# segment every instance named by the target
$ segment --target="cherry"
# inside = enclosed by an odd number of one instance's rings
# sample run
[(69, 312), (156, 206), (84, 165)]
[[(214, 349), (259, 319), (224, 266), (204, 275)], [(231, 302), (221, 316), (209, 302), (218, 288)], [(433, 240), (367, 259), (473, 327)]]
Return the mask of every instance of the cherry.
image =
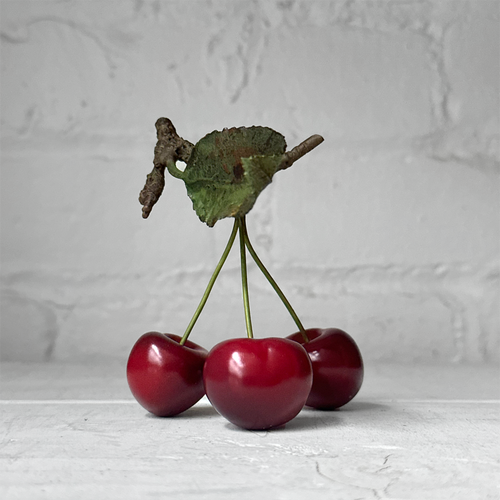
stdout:
[(303, 407), (310, 392), (312, 381), (312, 370), (310, 360), (305, 350), (297, 343), (283, 338), (266, 338), (262, 339), (241, 338), (224, 341), (216, 345), (208, 354), (203, 373), (203, 378), (208, 399), (220, 414), (235, 425), (247, 429), (268, 429), (282, 425), (294, 418)]
[(141, 336), (134, 345), (129, 356), (127, 366), (127, 379), (131, 392), (139, 403), (147, 410), (155, 415), (164, 417), (176, 415), (186, 410), (195, 404), (204, 394), (204, 389), (202, 375), (203, 367), (208, 353), (205, 349), (187, 339), (184, 345), (180, 345), (181, 337), (173, 334), (163, 334), (156, 332), (149, 332)]
[(360, 351), (351, 336), (342, 330), (334, 328), (323, 329), (311, 328), (304, 331), (309, 340), (307, 343), (300, 331), (287, 337), (303, 345), (311, 360), (313, 371), (313, 385), (305, 405), (324, 410), (330, 410), (338, 408), (349, 402), (358, 392), (362, 384), (364, 372), (363, 362)]

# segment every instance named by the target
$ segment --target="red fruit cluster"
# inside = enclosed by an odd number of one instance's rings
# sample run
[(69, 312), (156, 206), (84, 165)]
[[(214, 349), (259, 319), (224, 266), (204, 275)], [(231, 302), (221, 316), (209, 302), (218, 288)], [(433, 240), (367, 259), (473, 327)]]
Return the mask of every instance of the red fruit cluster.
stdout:
[(154, 332), (144, 334), (133, 347), (127, 363), (127, 379), (133, 395), (142, 406), (157, 416), (171, 416), (181, 413), (196, 403), (205, 393), (213, 406), (220, 414), (235, 425), (248, 429), (267, 429), (280, 426), (294, 418), (305, 405), (320, 409), (335, 409), (349, 402), (360, 389), (363, 378), (363, 363), (359, 350), (354, 341), (347, 333), (337, 329), (309, 329), (304, 332), (308, 338), (307, 343), (301, 331), (285, 339), (277, 338), (252, 339), (242, 338), (227, 340), (216, 345), (209, 353), (195, 343), (187, 341), (181, 346), (179, 336)]

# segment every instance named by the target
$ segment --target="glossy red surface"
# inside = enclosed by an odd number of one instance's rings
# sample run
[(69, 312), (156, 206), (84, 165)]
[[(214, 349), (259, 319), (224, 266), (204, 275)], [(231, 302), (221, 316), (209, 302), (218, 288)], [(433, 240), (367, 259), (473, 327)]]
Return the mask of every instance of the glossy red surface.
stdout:
[(358, 392), (362, 384), (364, 373), (364, 366), (359, 348), (351, 336), (342, 330), (334, 328), (323, 329), (312, 328), (305, 330), (310, 342), (305, 342), (300, 332), (287, 337), (303, 345), (311, 360), (313, 369), (313, 385), (305, 405), (320, 409), (329, 410), (341, 407), (350, 401)]
[(215, 346), (210, 352), (205, 364), (203, 377), (208, 398), (219, 413), (235, 425), (248, 429), (266, 429), (279, 426), (294, 418), (303, 407), (309, 394), (312, 382), (312, 370), (310, 361), (304, 349), (298, 344), (289, 340), (277, 338), (253, 339), (239, 338), (224, 341)]
[(127, 379), (131, 392), (137, 400), (145, 409), (158, 416), (171, 416), (181, 413), (196, 403), (204, 394), (204, 389), (202, 375), (204, 363), (208, 353), (205, 349), (188, 340), (183, 346), (179, 344), (181, 337), (173, 334), (163, 334), (156, 332), (150, 332), (141, 336), (133, 347), (129, 356), (127, 366)]

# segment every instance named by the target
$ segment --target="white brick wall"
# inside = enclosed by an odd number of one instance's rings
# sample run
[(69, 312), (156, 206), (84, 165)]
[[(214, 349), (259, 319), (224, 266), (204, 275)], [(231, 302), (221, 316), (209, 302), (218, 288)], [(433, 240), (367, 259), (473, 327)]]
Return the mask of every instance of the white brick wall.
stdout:
[[(156, 118), (171, 117), (180, 135), (193, 142), (214, 129), (252, 124), (270, 126), (285, 135), (290, 148), (314, 132), (325, 136), (325, 142), (289, 170), (278, 174), (249, 214), (248, 223), (255, 246), (307, 326), (338, 326), (352, 333), (368, 360), (484, 362), (500, 359), (499, 324), (499, 194), (499, 2), (482, 0), (457, 1), (173, 1), (1, 0), (1, 87), (2, 151), (1, 191), (2, 359), (56, 360), (125, 357), (134, 341), (145, 331), (157, 329), (182, 335), (222, 250), (233, 223), (221, 220), (212, 230), (198, 221), (181, 181), (169, 178), (163, 195), (147, 222), (142, 219), (137, 196), (152, 165)], [(191, 338), (207, 347), (227, 337), (245, 335), (236, 247)], [(296, 327), (256, 269), (250, 269), (251, 302), (256, 336), (287, 335)]]

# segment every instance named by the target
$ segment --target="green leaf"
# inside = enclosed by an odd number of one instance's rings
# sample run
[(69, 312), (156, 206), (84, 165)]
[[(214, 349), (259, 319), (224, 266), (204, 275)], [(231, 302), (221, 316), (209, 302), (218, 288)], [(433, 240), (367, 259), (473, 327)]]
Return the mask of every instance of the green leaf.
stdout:
[(241, 127), (212, 132), (199, 141), (194, 147), (185, 169), (180, 177), (184, 180), (188, 194), (193, 203), (193, 207), (200, 219), (211, 227), (220, 219), (227, 217), (241, 217), (250, 211), (258, 196), (269, 183), (283, 161), (287, 143), (282, 135), (267, 127)]

